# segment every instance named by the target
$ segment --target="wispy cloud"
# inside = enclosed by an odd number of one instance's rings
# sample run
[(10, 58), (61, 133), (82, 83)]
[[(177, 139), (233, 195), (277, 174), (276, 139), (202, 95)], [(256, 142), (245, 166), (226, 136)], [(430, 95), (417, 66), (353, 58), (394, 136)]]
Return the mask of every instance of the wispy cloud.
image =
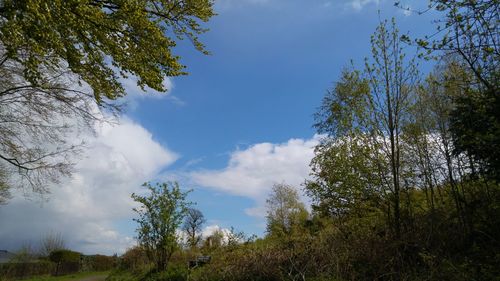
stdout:
[(359, 11), (366, 7), (367, 6), (373, 4), (377, 6), (380, 4), (381, 0), (350, 0), (345, 4), (349, 7), (357, 11)]

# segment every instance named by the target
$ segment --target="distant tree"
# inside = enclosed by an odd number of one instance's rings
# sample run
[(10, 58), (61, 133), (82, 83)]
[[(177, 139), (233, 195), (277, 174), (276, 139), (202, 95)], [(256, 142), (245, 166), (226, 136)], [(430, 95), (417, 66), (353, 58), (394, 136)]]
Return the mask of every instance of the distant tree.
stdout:
[(61, 233), (50, 233), (42, 237), (42, 238), (40, 242), (40, 255), (46, 257), (48, 257), (53, 251), (66, 249), (66, 247), (64, 239)]
[(236, 230), (232, 225), (227, 233), (226, 232), (227, 244), (229, 246), (235, 246), (241, 243), (245, 242), (246, 235), (245, 234), (243, 231), (240, 231)]
[(204, 242), (202, 247), (209, 250), (219, 248), (224, 245), (225, 234), (222, 230), (218, 229), (216, 229), (213, 233), (206, 237)]
[(21, 247), (16, 253), (12, 260), (14, 262), (23, 263), (27, 263), (32, 262), (37, 259), (37, 254), (35, 248), (30, 242), (24, 242)]
[(277, 236), (279, 237), (285, 235), (290, 234), (296, 225), (307, 218), (308, 215), (303, 203), (300, 200), (297, 190), (292, 186), (283, 183), (281, 184), (275, 184), (272, 189), (270, 196), (266, 201), (267, 205), (267, 233), (272, 236)]
[(201, 231), (203, 225), (206, 221), (202, 212), (198, 210), (190, 207), (187, 211), (185, 220), (182, 229), (186, 232), (187, 236), (187, 242), (190, 247), (194, 248), (198, 246), (202, 238)]
[(149, 191), (149, 195), (141, 196), (134, 193), (132, 197), (140, 206), (133, 209), (140, 217), (134, 220), (139, 224), (137, 231), (137, 238), (141, 246), (146, 252), (150, 260), (154, 262), (158, 271), (166, 270), (169, 261), (172, 255), (178, 246), (178, 236), (177, 231), (181, 224), (188, 210), (189, 203), (185, 200), (188, 192), (182, 192), (177, 182), (168, 182), (166, 183), (158, 183), (155, 185), (148, 183), (143, 184)]

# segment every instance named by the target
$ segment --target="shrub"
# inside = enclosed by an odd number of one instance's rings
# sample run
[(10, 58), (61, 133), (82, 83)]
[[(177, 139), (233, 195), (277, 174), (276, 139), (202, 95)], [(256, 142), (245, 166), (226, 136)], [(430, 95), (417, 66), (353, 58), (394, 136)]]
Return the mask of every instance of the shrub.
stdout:
[(122, 255), (120, 265), (121, 268), (124, 269), (136, 270), (144, 267), (149, 264), (148, 259), (145, 252), (142, 248), (138, 247), (134, 247), (129, 249)]
[(80, 270), (80, 262), (82, 255), (81, 253), (69, 250), (57, 250), (50, 253), (49, 257), (50, 261), (56, 263), (56, 269), (54, 273), (56, 276), (75, 273)]

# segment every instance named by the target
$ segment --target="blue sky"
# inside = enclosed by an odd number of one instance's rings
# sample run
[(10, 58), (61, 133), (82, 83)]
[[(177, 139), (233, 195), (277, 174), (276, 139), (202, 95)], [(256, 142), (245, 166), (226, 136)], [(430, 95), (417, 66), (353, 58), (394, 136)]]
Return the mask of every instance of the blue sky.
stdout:
[[(86, 253), (119, 253), (134, 243), (130, 192), (140, 192), (140, 183), (149, 180), (178, 180), (184, 188), (193, 190), (189, 197), (207, 217), (207, 231), (232, 226), (249, 234), (263, 235), (265, 228), (265, 200), (273, 183), (287, 182), (299, 188), (309, 173), (308, 164), (313, 154), (313, 147), (317, 143), (312, 116), (327, 90), (339, 76), (340, 72), (352, 60), (359, 66), (370, 51), (370, 38), (380, 19), (396, 18), (400, 30), (416, 36), (432, 33), (431, 14), (421, 16), (395, 8), (391, 0), (221, 0), (216, 3), (217, 15), (208, 24), (210, 31), (200, 37), (212, 55), (205, 56), (198, 52), (187, 42), (180, 43), (176, 50), (190, 75), (166, 80), (171, 90), (160, 98), (158, 94), (139, 94), (132, 81), (126, 81), (128, 107), (118, 126), (112, 127), (105, 125), (99, 127), (97, 137), (89, 139), (91, 149), (77, 167), (74, 177), (61, 186), (54, 186), (48, 201), (26, 200), (17, 196), (9, 205), (0, 207), (0, 222), (11, 227), (0, 229), (0, 248), (14, 249), (23, 243), (34, 241), (50, 231), (62, 233), (70, 247)], [(412, 8), (425, 5), (427, 1), (407, 1)], [(410, 56), (416, 51), (409, 48)]]

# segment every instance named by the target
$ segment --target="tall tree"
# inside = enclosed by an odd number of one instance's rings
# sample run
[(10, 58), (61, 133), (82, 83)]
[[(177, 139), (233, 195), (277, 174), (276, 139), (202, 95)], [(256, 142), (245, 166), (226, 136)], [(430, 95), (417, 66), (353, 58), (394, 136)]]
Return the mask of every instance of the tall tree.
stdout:
[[(308, 190), (319, 199), (329, 198), (337, 203), (335, 211), (343, 211), (359, 206), (362, 201), (366, 202), (368, 208), (385, 209), (395, 237), (401, 237), (401, 195), (405, 186), (407, 170), (404, 160), (404, 153), (402, 136), (405, 125), (410, 122), (409, 113), (413, 99), (414, 89), (418, 76), (414, 62), (406, 59), (400, 43), (400, 37), (394, 22), (381, 22), (371, 40), (372, 46), (372, 58), (366, 60), (364, 72), (354, 71), (344, 71), (340, 82), (336, 84), (335, 89), (327, 94), (316, 117), (318, 132), (328, 136), (317, 149), (317, 154), (312, 163), (314, 176), (319, 179), (308, 185)], [(378, 196), (384, 198), (388, 206), (372, 206)]]
[(161, 271), (166, 270), (170, 258), (178, 246), (178, 238), (177, 230), (180, 226), (187, 212), (189, 203), (186, 200), (187, 192), (182, 192), (178, 184), (169, 182), (153, 185), (147, 182), (143, 186), (149, 190), (150, 194), (145, 196), (141, 196), (134, 193), (132, 197), (140, 206), (133, 209), (139, 216), (135, 221), (138, 223), (137, 233), (137, 237), (140, 244), (145, 250), (150, 260), (155, 263), (156, 270)]
[(412, 102), (412, 98), (418, 77), (416, 66), (413, 60), (407, 60), (401, 44), (399, 32), (393, 19), (389, 28), (387, 21), (381, 22), (371, 40), (372, 46), (372, 63), (366, 62), (366, 72), (370, 85), (371, 94), (370, 98), (371, 116), (373, 127), (370, 133), (375, 136), (374, 141), (379, 143), (383, 153), (390, 164), (390, 175), (391, 181), (388, 185), (392, 198), (393, 220), (394, 230), (397, 238), (401, 233), (401, 212), (400, 199), (402, 190), (404, 169), (402, 144), (401, 137), (405, 123), (409, 122), (409, 116), (408, 112)]
[(198, 246), (202, 238), (201, 231), (202, 231), (202, 227), (206, 220), (204, 217), (203, 213), (199, 210), (190, 207), (187, 211), (184, 223), (182, 228), (186, 232), (187, 236), (187, 242), (190, 247), (194, 248)]

